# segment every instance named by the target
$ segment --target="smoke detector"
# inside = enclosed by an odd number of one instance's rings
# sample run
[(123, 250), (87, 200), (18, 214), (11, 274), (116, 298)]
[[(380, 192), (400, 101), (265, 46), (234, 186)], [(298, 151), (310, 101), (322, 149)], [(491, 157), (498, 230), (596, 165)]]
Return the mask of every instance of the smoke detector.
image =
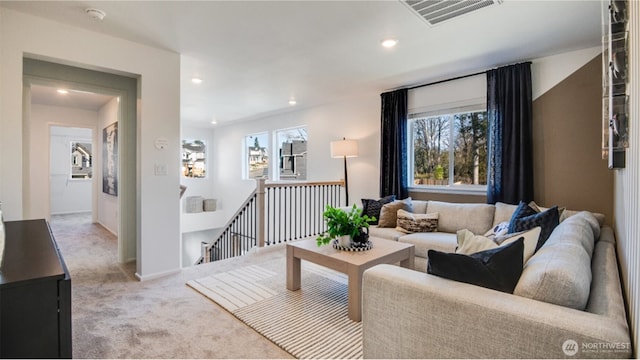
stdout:
[(97, 21), (102, 21), (106, 15), (107, 14), (103, 11), (95, 8), (89, 8), (85, 9), (85, 12), (88, 16)]

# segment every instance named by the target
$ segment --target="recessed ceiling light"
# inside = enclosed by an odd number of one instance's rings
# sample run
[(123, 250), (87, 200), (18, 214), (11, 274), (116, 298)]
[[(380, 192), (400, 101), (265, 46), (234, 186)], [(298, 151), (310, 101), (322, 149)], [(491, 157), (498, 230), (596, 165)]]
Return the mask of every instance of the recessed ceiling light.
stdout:
[(190, 80), (195, 84), (199, 84), (203, 82), (204, 81), (200, 78), (195, 77)]
[(288, 103), (292, 106), (297, 104), (297, 101), (294, 99), (290, 99)]
[(398, 40), (391, 38), (387, 39), (383, 39), (385, 40), (381, 41), (381, 45), (386, 48), (392, 48), (396, 46), (398, 42)]
[(217, 122), (215, 119), (211, 121), (212, 126), (213, 125), (216, 125), (217, 123)]
[(56, 91), (60, 94), (68, 94), (68, 90), (63, 89), (59, 89)]

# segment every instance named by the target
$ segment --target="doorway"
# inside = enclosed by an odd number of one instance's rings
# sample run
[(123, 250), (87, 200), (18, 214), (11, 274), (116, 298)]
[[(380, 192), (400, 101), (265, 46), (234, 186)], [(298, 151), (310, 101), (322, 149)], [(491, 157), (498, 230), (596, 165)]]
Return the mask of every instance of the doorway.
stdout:
[[(51, 204), (48, 147), (48, 126), (93, 127), (92, 144), (97, 144), (94, 154), (102, 154), (101, 139), (104, 128), (116, 124), (119, 137), (115, 151), (119, 160), (114, 164), (117, 175), (117, 193), (104, 194), (98, 191), (101, 173), (92, 172), (92, 212), (99, 222), (99, 206), (101, 195), (109, 196), (112, 201), (110, 211), (118, 239), (118, 258), (121, 263), (135, 261), (137, 251), (137, 203), (136, 144), (138, 80), (134, 78), (54, 63), (46, 61), (24, 58), (23, 63), (23, 150), (26, 155), (24, 159), (23, 176), (25, 183), (23, 194), (24, 216), (28, 218), (51, 218)], [(35, 121), (32, 99), (34, 91), (39, 85), (57, 90), (65, 90), (68, 94), (81, 95), (100, 94), (109, 97), (110, 109), (97, 111), (101, 117), (103, 112), (111, 115), (110, 120), (96, 120), (91, 126), (77, 120), (70, 121), (66, 115), (49, 113), (49, 121), (44, 124)], [(67, 108), (73, 108), (73, 101), (68, 98)], [(92, 164), (98, 162), (93, 155)], [(87, 109), (76, 109), (81, 112)]]
[[(94, 196), (95, 166), (100, 164), (96, 162), (95, 152), (96, 145), (93, 140), (94, 136), (94, 128), (49, 125), (49, 216), (68, 214), (91, 213), (92, 222), (96, 222), (93, 202)], [(72, 108), (63, 108), (64, 111), (72, 112), (76, 110)], [(34, 115), (34, 100), (32, 96), (32, 118)], [(39, 105), (46, 108), (48, 106)]]

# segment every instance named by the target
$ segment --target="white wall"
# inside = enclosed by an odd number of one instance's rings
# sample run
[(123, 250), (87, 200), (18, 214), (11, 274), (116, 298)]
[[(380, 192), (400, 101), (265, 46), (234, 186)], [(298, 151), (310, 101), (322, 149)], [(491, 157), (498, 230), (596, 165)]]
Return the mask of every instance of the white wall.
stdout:
[[(26, 208), (22, 196), (34, 196), (25, 193), (28, 171), (23, 171), (23, 157), (28, 149), (23, 148), (22, 61), (25, 54), (51, 60), (56, 59), (66, 64), (139, 77), (137, 133), (138, 160), (137, 189), (137, 274), (142, 280), (180, 270), (179, 193), (179, 173), (170, 171), (166, 176), (154, 176), (155, 165), (164, 165), (168, 168), (178, 169), (180, 158), (180, 91), (180, 55), (166, 51), (6, 9), (0, 7), (0, 126), (0, 196), (3, 202), (3, 214), (7, 220), (33, 218), (32, 209)], [(163, 150), (157, 150), (154, 145), (156, 138), (168, 139), (168, 146)]]
[(99, 160), (95, 169), (97, 185), (97, 197), (98, 201), (97, 208), (97, 222), (114, 234), (118, 235), (119, 205), (117, 196), (110, 195), (102, 192), (102, 178), (103, 174), (102, 157), (104, 146), (102, 132), (104, 128), (118, 120), (118, 113), (119, 103), (117, 98), (114, 98), (102, 107), (98, 112), (98, 118), (96, 156)]
[(617, 239), (618, 257), (622, 275), (622, 280), (627, 302), (632, 335), (632, 346), (634, 350), (634, 357), (638, 358), (638, 354), (640, 323), (640, 173), (640, 128), (637, 123), (640, 117), (640, 2), (630, 0), (629, 13), (629, 69), (629, 117), (631, 121), (629, 128), (629, 147), (626, 152), (626, 167), (615, 171), (614, 226)]
[[(95, 172), (93, 168), (95, 165), (95, 153), (96, 145), (93, 141), (93, 128), (85, 128), (50, 126), (49, 166), (50, 210), (51, 215), (85, 212), (92, 212), (92, 192), (93, 188), (92, 183), (95, 178)], [(71, 179), (71, 142), (80, 142), (92, 144), (92, 178), (90, 179)], [(40, 153), (46, 156), (46, 152), (40, 146)], [(32, 110), (32, 120), (34, 115)]]
[(568, 52), (546, 57), (536, 59), (532, 61), (532, 96), (534, 100), (549, 90), (597, 56), (602, 52), (602, 48), (599, 46), (597, 47)]
[[(350, 202), (360, 205), (360, 198), (377, 198), (379, 194), (380, 130), (380, 94), (386, 89), (379, 92), (366, 94), (339, 102), (313, 108), (294, 111), (285, 114), (266, 117), (251, 121), (219, 127), (215, 129), (214, 143), (216, 168), (214, 194), (228, 211), (229, 217), (255, 187), (254, 180), (242, 180), (243, 149), (241, 144), (245, 135), (285, 128), (306, 125), (309, 133), (309, 181), (336, 180), (343, 178), (342, 161), (329, 157), (329, 142), (344, 137), (359, 140), (360, 157), (348, 159)], [(598, 47), (532, 60), (532, 83), (534, 99), (554, 86), (599, 54), (602, 49)], [(463, 80), (417, 89), (409, 93), (409, 106), (417, 111), (428, 108), (432, 110), (442, 103), (454, 103), (479, 98), (486, 98), (486, 79), (483, 75)]]
[(360, 198), (377, 198), (379, 194), (380, 122), (380, 93), (370, 93), (323, 106), (305, 109), (226, 126), (220, 126), (214, 130), (214, 159), (216, 166), (214, 196), (220, 200), (220, 205), (226, 209), (230, 217), (255, 187), (255, 180), (242, 180), (242, 167), (245, 161), (243, 154), (244, 137), (251, 134), (306, 125), (308, 133), (308, 181), (327, 181), (343, 179), (343, 160), (330, 157), (330, 141), (345, 138), (359, 140), (359, 156), (348, 160), (350, 202), (360, 204)]

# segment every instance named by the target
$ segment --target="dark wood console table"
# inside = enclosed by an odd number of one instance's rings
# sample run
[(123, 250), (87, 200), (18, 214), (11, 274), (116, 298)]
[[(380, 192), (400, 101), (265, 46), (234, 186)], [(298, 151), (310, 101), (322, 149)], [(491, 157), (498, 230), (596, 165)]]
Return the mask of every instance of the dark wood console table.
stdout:
[(36, 220), (14, 221), (5, 222), (5, 247), (0, 276), (0, 358), (72, 358), (71, 307), (71, 281), (69, 273), (48, 225), (44, 219)]

